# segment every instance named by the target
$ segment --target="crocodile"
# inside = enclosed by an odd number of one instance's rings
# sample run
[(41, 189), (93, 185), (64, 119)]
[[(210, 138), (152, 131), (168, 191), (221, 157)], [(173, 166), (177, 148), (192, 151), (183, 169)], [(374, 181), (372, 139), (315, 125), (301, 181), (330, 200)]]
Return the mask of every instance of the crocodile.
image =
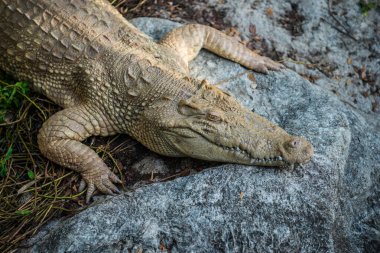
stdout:
[(191, 157), (204, 160), (264, 166), (285, 166), (307, 163), (313, 155), (313, 146), (304, 137), (290, 135), (280, 127), (243, 106), (231, 95), (204, 80), (200, 80), (190, 77), (188, 64), (204, 48), (216, 54), (257, 72), (280, 71), (283, 65), (255, 53), (234, 38), (208, 26), (197, 24), (188, 24), (170, 31), (158, 43), (128, 22), (107, 0), (0, 0), (0, 68), (17, 79), (31, 83), (32, 89), (43, 94), (63, 108), (45, 121), (38, 134), (38, 145), (42, 154), (52, 161), (80, 173), (87, 189), (86, 198), (87, 203), (96, 190), (106, 194), (114, 194), (119, 192), (116, 186), (121, 181), (95, 152), (81, 141), (91, 136), (106, 136), (122, 133), (126, 133), (153, 151), (162, 155), (176, 157)]

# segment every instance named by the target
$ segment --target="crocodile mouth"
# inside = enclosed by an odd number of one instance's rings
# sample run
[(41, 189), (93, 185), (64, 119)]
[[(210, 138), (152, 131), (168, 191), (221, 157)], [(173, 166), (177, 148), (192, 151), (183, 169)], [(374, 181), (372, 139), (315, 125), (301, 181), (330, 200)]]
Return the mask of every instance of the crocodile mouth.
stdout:
[[(173, 140), (166, 139), (166, 143), (172, 147), (175, 150), (184, 156), (188, 156), (199, 159), (215, 161), (250, 165), (265, 166), (286, 167), (292, 165), (281, 154), (273, 157), (256, 157), (246, 150), (236, 147), (232, 147), (221, 145), (220, 143), (216, 143), (210, 140), (206, 136), (188, 128), (178, 128), (178, 127), (171, 131), (163, 131), (167, 137), (180, 137), (181, 141)], [(203, 148), (208, 146), (214, 146), (218, 151), (212, 154), (206, 149)], [(182, 130), (186, 129), (186, 131)], [(196, 140), (198, 141), (191, 141)]]
[(264, 158), (259, 158), (252, 156), (249, 152), (238, 147), (232, 147), (218, 146), (221, 148), (226, 152), (232, 153), (234, 155), (247, 161), (247, 164), (251, 165), (268, 166), (288, 166), (292, 164), (286, 161), (285, 161), (283, 156), (268, 157)]

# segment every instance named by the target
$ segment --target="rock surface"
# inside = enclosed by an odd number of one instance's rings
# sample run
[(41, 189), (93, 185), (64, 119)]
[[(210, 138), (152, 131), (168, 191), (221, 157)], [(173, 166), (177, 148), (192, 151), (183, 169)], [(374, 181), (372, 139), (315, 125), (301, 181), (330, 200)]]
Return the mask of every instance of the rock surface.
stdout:
[[(344, 101), (364, 112), (380, 114), (380, 14), (380, 2), (376, 1), (378, 6), (364, 14), (359, 5), (359, 0), (329, 1), (292, 0), (288, 1), (264, 1), (256, 0), (246, 1), (224, 0), (206, 0), (207, 8), (213, 8), (225, 14), (224, 20), (237, 28), (243, 38), (249, 40), (256, 35), (260, 36), (262, 40), (255, 43), (268, 51), (272, 51), (285, 60), (285, 65), (302, 75), (314, 80), (315, 84), (331, 92)], [(361, 1), (373, 4), (376, 0)]]
[[(315, 149), (315, 155), (312, 161), (306, 165), (284, 170), (251, 166), (232, 165), (228, 164), (208, 169), (193, 175), (176, 179), (169, 182), (152, 184), (96, 203), (84, 211), (71, 217), (52, 222), (24, 245), (20, 252), (380, 252), (380, 127), (379, 120), (363, 115), (298, 75), (292, 71), (272, 72), (268, 75), (257, 74), (206, 52), (202, 53), (191, 65), (192, 73), (199, 78), (207, 78), (211, 83), (215, 83), (237, 96), (242, 103), (281, 126), (291, 134), (302, 135), (311, 141)], [(139, 28), (156, 38), (178, 24), (158, 19), (141, 18), (133, 21)]]

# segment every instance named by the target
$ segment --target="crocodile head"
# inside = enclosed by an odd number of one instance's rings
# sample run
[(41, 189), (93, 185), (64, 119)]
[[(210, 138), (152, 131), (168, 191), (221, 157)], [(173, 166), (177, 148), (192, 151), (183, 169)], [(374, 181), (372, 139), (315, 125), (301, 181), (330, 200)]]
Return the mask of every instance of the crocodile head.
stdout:
[(155, 111), (157, 121), (160, 121), (154, 135), (156, 140), (161, 139), (161, 145), (149, 148), (164, 155), (175, 156), (187, 156), (204, 160), (266, 166), (283, 166), (306, 163), (310, 160), (313, 154), (313, 147), (307, 140), (301, 137), (291, 135), (281, 128), (268, 120), (244, 107), (227, 93), (203, 81), (196, 92), (190, 97), (180, 100), (167, 101), (168, 103)]

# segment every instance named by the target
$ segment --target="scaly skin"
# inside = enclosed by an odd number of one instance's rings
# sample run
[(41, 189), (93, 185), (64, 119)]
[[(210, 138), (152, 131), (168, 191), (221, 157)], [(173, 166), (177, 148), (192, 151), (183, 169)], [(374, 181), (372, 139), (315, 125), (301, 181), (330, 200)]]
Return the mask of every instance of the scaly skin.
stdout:
[(265, 73), (269, 70), (278, 70), (283, 66), (254, 53), (232, 38), (212, 28), (201, 25), (187, 25), (169, 32), (158, 44), (128, 23), (106, 0), (27, 0), (0, 0), (0, 67), (20, 80), (31, 82), (35, 90), (44, 94), (65, 109), (50, 117), (43, 125), (37, 138), (41, 152), (52, 161), (79, 172), (88, 185), (87, 202), (96, 188), (104, 193), (111, 194), (118, 191), (114, 183), (121, 183), (92, 149), (80, 142), (90, 136), (97, 135), (105, 136), (120, 133), (127, 133), (155, 152), (169, 156), (183, 157), (188, 156), (206, 160), (270, 166), (282, 166), (309, 161), (314, 153), (310, 143), (303, 138), (289, 135), (281, 128), (240, 105), (233, 97), (204, 81), (189, 78), (188, 63), (204, 48), (253, 70)]

